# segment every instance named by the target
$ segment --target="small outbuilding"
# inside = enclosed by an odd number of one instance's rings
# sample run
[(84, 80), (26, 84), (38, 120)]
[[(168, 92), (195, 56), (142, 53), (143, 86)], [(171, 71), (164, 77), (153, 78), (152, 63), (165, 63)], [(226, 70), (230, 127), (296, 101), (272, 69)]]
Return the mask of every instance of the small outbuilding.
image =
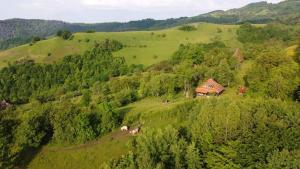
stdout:
[(222, 94), (222, 93), (225, 89), (222, 85), (218, 83), (214, 80), (212, 79), (208, 79), (205, 83), (200, 86), (196, 88), (196, 92), (197, 96), (201, 96), (214, 95), (218, 95)]

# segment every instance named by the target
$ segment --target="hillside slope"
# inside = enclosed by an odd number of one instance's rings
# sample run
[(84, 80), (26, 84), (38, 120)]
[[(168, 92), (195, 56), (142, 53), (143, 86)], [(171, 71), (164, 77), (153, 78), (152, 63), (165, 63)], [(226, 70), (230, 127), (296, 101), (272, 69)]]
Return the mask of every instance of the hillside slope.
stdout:
[(77, 23), (68, 23), (60, 21), (35, 20), (15, 19), (0, 21), (0, 50), (10, 48), (30, 41), (31, 38), (35, 36), (46, 37), (52, 35), (59, 30), (66, 29), (76, 32), (83, 32), (89, 30), (94, 30), (98, 32), (111, 32), (126, 31), (149, 30), (168, 28), (189, 23), (203, 22), (229, 24), (234, 24), (242, 22), (263, 23), (274, 21), (278, 21), (286, 23), (299, 23), (300, 19), (300, 1), (296, 0), (287, 0), (277, 4), (273, 4), (265, 2), (253, 3), (241, 8), (228, 10), (229, 11), (216, 11), (193, 17), (188, 17), (174, 18), (163, 20), (143, 19), (145, 20), (134, 21), (123, 23), (114, 22), (108, 23), (87, 24)]
[(215, 11), (207, 14), (201, 15), (200, 15), (196, 18), (212, 18), (217, 19), (221, 21), (223, 20), (228, 22), (231, 23), (248, 22), (259, 23), (264, 23), (272, 21), (277, 21), (287, 23), (299, 23), (300, 19), (300, 1), (296, 0), (285, 0), (285, 1), (275, 4), (264, 2), (252, 3), (241, 8), (228, 10), (229, 11)]
[(199, 24), (194, 24), (198, 27), (196, 31), (187, 32), (178, 30), (178, 27), (159, 31), (116, 32), (106, 33), (102, 32), (94, 33), (76, 33), (73, 40), (63, 40), (57, 37), (38, 42), (32, 46), (26, 45), (21, 46), (1, 52), (0, 53), (0, 68), (11, 62), (26, 58), (29, 59), (33, 59), (41, 63), (51, 63), (67, 55), (74, 54), (81, 54), (85, 51), (91, 49), (95, 43), (103, 40), (107, 38), (117, 40), (127, 46), (115, 54), (115, 56), (123, 56), (129, 64), (143, 64), (147, 66), (167, 59), (177, 50), (179, 45), (181, 44), (201, 42), (209, 42), (216, 39), (224, 41), (227, 45), (235, 47), (239, 46), (239, 42), (236, 38), (236, 33), (237, 25), (222, 25), (201, 23)]

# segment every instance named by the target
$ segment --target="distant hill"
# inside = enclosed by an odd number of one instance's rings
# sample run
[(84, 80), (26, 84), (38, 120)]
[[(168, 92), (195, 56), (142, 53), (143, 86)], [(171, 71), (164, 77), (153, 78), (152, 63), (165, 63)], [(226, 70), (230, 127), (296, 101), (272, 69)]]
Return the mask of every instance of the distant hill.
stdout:
[(272, 21), (276, 21), (284, 23), (293, 24), (300, 22), (300, 0), (285, 0), (285, 1), (275, 4), (263, 2), (252, 3), (241, 8), (228, 10), (229, 11), (216, 11), (198, 16), (197, 18), (201, 19), (207, 18), (208, 21), (212, 21), (215, 20), (216, 22), (225, 23), (227, 22), (232, 23), (248, 22), (257, 23), (264, 23)]
[(235, 47), (239, 47), (239, 43), (236, 37), (236, 33), (235, 33), (239, 26), (237, 25), (226, 25), (203, 23), (195, 23), (194, 26), (198, 29), (193, 31), (183, 31), (178, 29), (178, 27), (171, 28), (155, 31), (139, 31), (117, 32), (106, 32), (84, 33), (75, 33), (73, 38), (69, 40), (64, 40), (61, 38), (55, 37), (40, 41), (33, 44), (32, 45), (28, 44), (9, 49), (4, 51), (0, 51), (0, 68), (7, 65), (10, 61), (11, 63), (23, 59), (32, 59), (39, 63), (52, 63), (61, 59), (66, 55), (79, 54), (83, 54), (86, 50), (90, 50), (98, 43), (106, 39), (113, 39), (121, 42), (125, 47), (121, 50), (113, 54), (116, 56), (121, 56), (125, 58), (127, 63), (132, 64), (141, 64), (148, 66), (168, 59), (178, 48), (179, 44), (195, 43), (200, 42), (207, 43), (216, 39), (221, 40), (229, 46)]
[(89, 30), (93, 30), (99, 32), (112, 32), (127, 31), (150, 30), (166, 28), (189, 23), (204, 22), (226, 24), (235, 24), (243, 22), (262, 23), (276, 21), (286, 23), (300, 23), (300, 0), (287, 0), (276, 4), (264, 2), (253, 3), (238, 9), (233, 9), (226, 11), (215, 11), (197, 16), (193, 17), (185, 17), (173, 19), (161, 20), (146, 19), (142, 20), (123, 23), (114, 22), (108, 23), (89, 24), (75, 23), (69, 23), (61, 21), (37, 20), (13, 19), (0, 21), (0, 49), (5, 49), (29, 42), (31, 38), (35, 36), (44, 37), (50, 36), (59, 30), (66, 29), (76, 32), (81, 32)]

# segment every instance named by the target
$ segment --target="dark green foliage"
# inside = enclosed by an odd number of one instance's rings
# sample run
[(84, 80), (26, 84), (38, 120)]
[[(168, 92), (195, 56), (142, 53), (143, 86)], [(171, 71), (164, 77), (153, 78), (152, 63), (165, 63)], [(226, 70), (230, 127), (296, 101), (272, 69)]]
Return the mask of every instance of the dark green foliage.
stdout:
[[(136, 168), (209, 168), (213, 169), (252, 168), (295, 168), (299, 167), (299, 141), (300, 137), (298, 120), (300, 107), (297, 103), (284, 102), (277, 100), (247, 99), (237, 100), (226, 98), (195, 101), (189, 101), (178, 106), (168, 112), (169, 116), (180, 118), (181, 124), (186, 124), (178, 130), (172, 127), (168, 127), (163, 130), (159, 129), (157, 130), (145, 129), (143, 134), (135, 139), (132, 143), (132, 152), (118, 160), (111, 161), (105, 168), (116, 168), (120, 169), (129, 167)], [(184, 127), (186, 132), (182, 132)]]
[(85, 88), (97, 81), (106, 81), (110, 77), (117, 76), (129, 71), (122, 58), (114, 58), (110, 51), (115, 51), (119, 49), (121, 45), (115, 41), (106, 40), (99, 47), (94, 49), (90, 52), (85, 53), (84, 56), (68, 56), (58, 63), (50, 65), (43, 65), (37, 64), (32, 61), (28, 60), (21, 61), (1, 70), (0, 75), (1, 79), (0, 84), (1, 90), (0, 98), (8, 100), (13, 103), (26, 103), (33, 94), (39, 95), (45, 91), (58, 86), (63, 86), (68, 91), (73, 91), (80, 88)]
[(31, 42), (31, 38), (11, 38), (13, 39), (4, 40), (0, 40), (0, 50), (4, 50), (10, 48), (21, 45)]
[(259, 54), (255, 60), (255, 64), (252, 69), (248, 71), (244, 79), (250, 90), (254, 92), (258, 92), (264, 95), (269, 97), (287, 99), (285, 98), (291, 97), (296, 90), (299, 84), (299, 79), (298, 75), (299, 71), (299, 65), (294, 62), (290, 57), (286, 56), (285, 52), (281, 50), (279, 46), (274, 46), (264, 50)]
[(300, 101), (300, 84), (296, 90), (295, 89), (294, 95), (294, 99), (298, 101)]
[(105, 40), (98, 45), (102, 47), (100, 48), (106, 49), (104, 50), (108, 50), (112, 52), (118, 51), (122, 49), (124, 47), (122, 43), (118, 41), (114, 40), (107, 39)]
[(280, 169), (284, 168), (286, 169), (299, 168), (300, 166), (299, 162), (300, 158), (300, 154), (299, 150), (289, 152), (289, 151), (284, 149), (280, 152), (276, 151), (268, 158), (268, 163), (267, 167), (269, 168), (276, 169)]
[(204, 54), (209, 51), (213, 49), (224, 48), (225, 46), (225, 44), (221, 42), (212, 42), (214, 43), (204, 44), (196, 44), (180, 45), (179, 49), (174, 54), (172, 57), (172, 61), (176, 64), (177, 64), (184, 60), (191, 60), (196, 64), (201, 64), (204, 60)]
[(38, 147), (49, 140), (51, 136), (52, 130), (49, 119), (46, 118), (48, 117), (44, 114), (32, 114), (31, 116), (27, 118), (18, 126), (16, 134), (16, 143), (20, 146), (24, 148), (28, 148), (31, 147), (36, 148)]
[(141, 78), (141, 82), (139, 90), (139, 94), (143, 97), (150, 96), (160, 96), (167, 95), (171, 96), (175, 94), (176, 93), (177, 79), (176, 75), (172, 74), (166, 74), (160, 73), (162, 74), (146, 74), (142, 77)]
[(58, 143), (74, 143), (86, 141), (90, 139), (91, 139), (90, 135), (92, 135), (88, 117), (84, 114), (81, 113), (80, 110), (70, 103), (68, 102), (64, 102), (54, 115), (54, 117), (51, 122), (53, 126), (53, 140)]
[(83, 143), (90, 140), (94, 139), (99, 136), (103, 135), (109, 132), (120, 124), (121, 117), (119, 114), (115, 113), (111, 105), (106, 103), (103, 103), (97, 106), (98, 107), (87, 112), (84, 112), (78, 108), (74, 105), (68, 102), (64, 102), (61, 107), (56, 110), (54, 117), (52, 121), (53, 129), (53, 139), (56, 143), (61, 144)]
[(86, 33), (95, 33), (97, 31), (93, 30), (87, 30)]
[(191, 25), (185, 25), (178, 28), (178, 29), (183, 31), (187, 31), (188, 32), (197, 30), (197, 28), (195, 26)]
[(113, 128), (117, 127), (120, 123), (121, 119), (122, 121), (120, 114), (119, 114), (113, 110), (113, 108), (111, 104), (104, 102), (98, 106), (98, 116), (100, 120), (100, 128), (98, 125), (98, 133), (100, 130), (100, 134), (102, 135), (107, 133), (111, 131), (112, 131)]
[(268, 24), (267, 26), (263, 27), (257, 27), (252, 25), (248, 23), (241, 25), (237, 32), (238, 38), (239, 41), (243, 43), (260, 43), (273, 39), (285, 41), (287, 41), (291, 39), (291, 34), (290, 36), (288, 27), (278, 24)]
[(19, 152), (17, 152), (13, 150), (13, 137), (14, 139), (13, 132), (14, 132), (17, 125), (17, 123), (15, 120), (3, 119), (0, 116), (0, 168), (12, 168), (16, 158), (15, 154)]
[(35, 43), (42, 40), (40, 37), (33, 37), (32, 39), (32, 43)]
[[(234, 72), (237, 65), (237, 60), (232, 57), (232, 52), (221, 42), (214, 42), (207, 44), (195, 44), (181, 45), (172, 57), (172, 61), (174, 64), (178, 64), (177, 68), (182, 76), (187, 76), (190, 78), (194, 79), (197, 84), (199, 80), (203, 81), (209, 78), (213, 78), (223, 85), (227, 86), (234, 82)], [(196, 84), (189, 84), (190, 88)], [(193, 76), (191, 72), (195, 72)], [(185, 70), (186, 73), (182, 74)], [(188, 69), (190, 72), (187, 72)]]
[(88, 106), (90, 104), (91, 100), (91, 95), (90, 91), (85, 91), (85, 93), (84, 91), (81, 99), (81, 102), (83, 106)]
[(61, 29), (60, 31), (58, 31), (56, 35), (59, 37), (60, 37), (65, 40), (68, 40), (72, 38), (72, 33), (70, 31), (66, 30), (62, 31)]

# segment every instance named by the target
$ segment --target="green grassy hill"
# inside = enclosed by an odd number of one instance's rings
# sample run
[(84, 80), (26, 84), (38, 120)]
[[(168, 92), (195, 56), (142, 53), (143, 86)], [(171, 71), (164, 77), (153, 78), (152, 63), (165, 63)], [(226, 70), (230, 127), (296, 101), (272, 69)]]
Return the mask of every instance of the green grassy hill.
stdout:
[[(115, 158), (117, 158), (124, 154), (129, 150), (128, 145), (129, 141), (134, 137), (129, 134), (122, 132), (117, 129), (117, 130), (99, 139), (82, 145), (64, 146), (48, 145), (42, 148), (38, 154), (32, 160), (27, 167), (29, 169), (50, 169), (54, 168), (61, 169), (88, 169), (99, 168), (103, 163)], [(178, 119), (168, 116), (167, 111), (186, 101), (186, 100), (182, 98), (176, 99), (166, 105), (161, 98), (148, 98), (121, 108), (120, 111), (125, 111), (126, 113), (125, 122), (131, 120), (143, 122), (143, 128), (144, 132), (148, 128), (163, 128), (171, 124), (175, 125), (179, 124)]]
[[(107, 77), (99, 72), (113, 71), (125, 65), (118, 63), (112, 64), (116, 59), (112, 58), (110, 52), (107, 58), (105, 54), (109, 49), (98, 51), (96, 57), (92, 57), (88, 54), (73, 60), (71, 59), (53, 65), (55, 69), (50, 66), (37, 66), (31, 62), (17, 65), (15, 69), (2, 69), (1, 80), (1, 94), (5, 93), (4, 97), (15, 99), (15, 107), (7, 108), (3, 113), (3, 117), (9, 122), (8, 117), (16, 120), (15, 131), (3, 125), (9, 136), (4, 138), (3, 147), (11, 146), (12, 152), (20, 148), (20, 160), (15, 162), (17, 168), (40, 169), (96, 169), (113, 159), (117, 159), (133, 150), (129, 143), (135, 136), (119, 130), (122, 125), (141, 126), (141, 137), (146, 135), (148, 131), (164, 129), (171, 125), (178, 129), (182, 138), (186, 139), (183, 143), (192, 146), (191, 139), (202, 139), (204, 144), (198, 149), (207, 151), (203, 160), (209, 168), (217, 163), (223, 167), (223, 163), (209, 159), (219, 159), (209, 155), (217, 153), (225, 147), (231, 153), (249, 154), (243, 150), (235, 150), (237, 146), (243, 147), (250, 142), (249, 150), (254, 148), (253, 161), (257, 166), (255, 159), (257, 154), (263, 158), (263, 164), (269, 155), (263, 153), (273, 151), (278, 145), (274, 137), (279, 140), (283, 136), (292, 136), (287, 142), (293, 146), (298, 125), (292, 123), (299, 119), (297, 103), (293, 103), (290, 94), (297, 86), (292, 81), (299, 82), (297, 74), (299, 67), (293, 60), (285, 57), (284, 52), (293, 57), (297, 45), (285, 48), (291, 44), (282, 45), (270, 43), (266, 46), (262, 43), (255, 43), (248, 46), (239, 42), (236, 32), (240, 25), (223, 25), (203, 23), (196, 23), (196, 31), (182, 31), (177, 27), (156, 31), (109, 32), (87, 33), (75, 33), (73, 40), (66, 40), (56, 37), (0, 52), (0, 68), (12, 62), (24, 59), (32, 59), (39, 63), (51, 64), (58, 61), (67, 55), (80, 54), (92, 49), (96, 43), (108, 39), (120, 41), (125, 47), (121, 50), (112, 54), (116, 57), (124, 57), (128, 64), (141, 64), (148, 66), (168, 59), (174, 63), (158, 64), (164, 66), (171, 66), (171, 71), (150, 69), (143, 72), (120, 74), (111, 77), (108, 81), (97, 77)], [(197, 85), (212, 77), (217, 78), (226, 88), (220, 97), (211, 97), (186, 98), (185, 93), (194, 92)], [(224, 44), (212, 43), (215, 48), (210, 48), (210, 44), (193, 44), (180, 47), (172, 61), (170, 58), (180, 44), (195, 43), (208, 43), (219, 39), (231, 48), (224, 48)], [(232, 55), (237, 46), (245, 52), (245, 61), (238, 64)], [(40, 134), (48, 134), (43, 136), (45, 142), (41, 140), (34, 145), (28, 142)], [(269, 69), (270, 61), (272, 69), (263, 80), (254, 77), (264, 76), (264, 71)], [(242, 95), (237, 92), (241, 86), (247, 86), (247, 93)], [(167, 137), (159, 141), (157, 145), (169, 145)], [(233, 162), (242, 156), (238, 155), (232, 159), (225, 160), (224, 163)], [(265, 150), (261, 153), (261, 143), (268, 143)], [(247, 31), (245, 37), (261, 33)], [(104, 68), (94, 72), (89, 70), (96, 70), (103, 62)], [(7, 144), (11, 138), (16, 138), (11, 144)], [(77, 71), (81, 64), (86, 66)], [(279, 82), (275, 87), (269, 84)], [(271, 90), (264, 90), (267, 84)], [(52, 86), (48, 88), (34, 86)], [(285, 81), (292, 82), (288, 86)], [(288, 125), (293, 129), (289, 132)], [(63, 72), (60, 77), (57, 72)], [(274, 147), (269, 146), (269, 140)], [(71, 65), (76, 62), (77, 67)], [(51, 67), (46, 70), (42, 67)], [(258, 66), (265, 68), (260, 70)], [(27, 145), (33, 146), (27, 149)], [(147, 153), (142, 152), (142, 156)]]
[(223, 25), (203, 23), (197, 23), (197, 30), (188, 32), (178, 30), (178, 27), (157, 31), (144, 31), (122, 32), (116, 32), (80, 33), (76, 33), (73, 40), (63, 40), (57, 37), (42, 41), (39, 42), (31, 46), (28, 44), (0, 52), (0, 67), (6, 66), (9, 62), (13, 62), (23, 58), (33, 59), (38, 62), (43, 63), (51, 63), (58, 60), (67, 55), (74, 54), (81, 54), (85, 51), (90, 49), (94, 46), (95, 42), (98, 42), (107, 38), (117, 40), (123, 43), (126, 47), (113, 55), (118, 56), (123, 56), (129, 64), (143, 64), (147, 66), (169, 58), (178, 48), (181, 43), (209, 42), (213, 40), (222, 40), (228, 45), (234, 47), (240, 46), (240, 44), (236, 38), (236, 33), (237, 25)]

